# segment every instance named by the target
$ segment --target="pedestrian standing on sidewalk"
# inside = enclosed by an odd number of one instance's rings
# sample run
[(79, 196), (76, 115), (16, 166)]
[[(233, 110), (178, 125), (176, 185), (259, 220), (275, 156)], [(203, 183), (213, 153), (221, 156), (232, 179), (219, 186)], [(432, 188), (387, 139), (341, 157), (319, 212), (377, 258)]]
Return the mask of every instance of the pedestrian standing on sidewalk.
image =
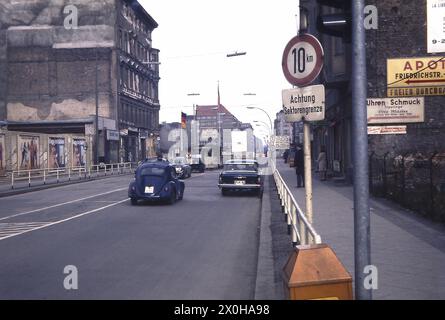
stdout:
[(301, 144), (299, 144), (295, 153), (295, 157), (294, 162), (296, 167), (297, 183), (297, 188), (301, 188), (305, 186), (304, 177), (304, 152)]
[(327, 158), (326, 151), (324, 146), (322, 146), (317, 160), (318, 166), (318, 170), (321, 182), (322, 181), (326, 181), (327, 162)]

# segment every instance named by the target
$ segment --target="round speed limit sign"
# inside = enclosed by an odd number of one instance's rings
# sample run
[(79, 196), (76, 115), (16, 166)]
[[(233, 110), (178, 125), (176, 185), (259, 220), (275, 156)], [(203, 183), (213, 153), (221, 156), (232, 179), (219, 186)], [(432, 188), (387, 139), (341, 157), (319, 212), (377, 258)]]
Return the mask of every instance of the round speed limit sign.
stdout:
[(302, 34), (304, 35), (297, 36), (290, 40), (285, 49), (283, 54), (282, 65), (283, 71), (286, 78), (291, 84), (300, 87), (306, 86), (312, 83), (318, 76), (323, 66), (324, 51), (321, 45), (317, 38), (309, 34)]

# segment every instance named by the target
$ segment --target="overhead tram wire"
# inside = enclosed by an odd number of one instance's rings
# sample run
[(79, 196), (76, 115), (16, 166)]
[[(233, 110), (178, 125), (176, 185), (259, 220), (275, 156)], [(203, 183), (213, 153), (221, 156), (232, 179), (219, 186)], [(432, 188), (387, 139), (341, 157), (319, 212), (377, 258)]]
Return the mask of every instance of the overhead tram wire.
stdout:
[(177, 59), (190, 58), (207, 56), (218, 55), (224, 55), (227, 57), (245, 56), (248, 53), (244, 51), (240, 52), (236, 51), (233, 53), (231, 53), (227, 54), (227, 51), (222, 51), (220, 52), (216, 52), (202, 53), (190, 55), (180, 56), (165, 57), (164, 60), (173, 59)]
[(191, 55), (183, 56), (178, 56), (166, 57), (162, 58), (165, 60), (174, 59), (176, 59), (192, 58), (197, 57), (209, 56), (216, 55), (225, 55), (227, 54), (225, 50), (224, 52), (220, 52), (204, 53)]

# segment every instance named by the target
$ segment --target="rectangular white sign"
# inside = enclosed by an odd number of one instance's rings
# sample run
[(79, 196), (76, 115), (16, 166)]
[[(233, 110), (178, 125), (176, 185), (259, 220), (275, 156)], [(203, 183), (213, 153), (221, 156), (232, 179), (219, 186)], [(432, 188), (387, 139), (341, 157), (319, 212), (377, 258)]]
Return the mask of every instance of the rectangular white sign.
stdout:
[(407, 126), (368, 126), (368, 135), (389, 135), (402, 134), (406, 134), (407, 132)]
[(325, 87), (322, 85), (315, 85), (302, 88), (291, 89), (282, 91), (283, 109), (285, 116), (285, 120), (288, 122), (295, 122), (304, 120), (307, 121), (320, 121), (325, 119)]
[(272, 142), (271, 144), (278, 150), (285, 150), (290, 148), (290, 137), (288, 136), (275, 136), (271, 138)]
[(247, 152), (247, 132), (245, 131), (232, 131), (232, 153), (238, 153)]
[(372, 124), (408, 123), (419, 123), (424, 122), (424, 97), (416, 97), (414, 98), (377, 98), (367, 99), (368, 124)]
[(445, 52), (445, 0), (427, 0), (427, 38), (428, 44), (427, 49), (428, 53), (441, 53)]
[(107, 130), (106, 132), (107, 136), (107, 140), (110, 141), (119, 141), (119, 131), (115, 130)]

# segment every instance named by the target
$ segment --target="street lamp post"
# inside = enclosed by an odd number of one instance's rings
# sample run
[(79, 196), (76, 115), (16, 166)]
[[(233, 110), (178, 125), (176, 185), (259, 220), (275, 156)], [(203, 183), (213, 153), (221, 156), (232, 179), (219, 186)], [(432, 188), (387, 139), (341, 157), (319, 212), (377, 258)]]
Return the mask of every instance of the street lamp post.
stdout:
[[(196, 104), (194, 102), (193, 105), (193, 119), (190, 125), (190, 142), (191, 148), (190, 148), (192, 156), (200, 153), (199, 138), (199, 126), (197, 126), (197, 122), (196, 118), (197, 114)], [(193, 92), (195, 93), (188, 93), (187, 96), (191, 97), (195, 97), (200, 96), (200, 93), (199, 93)]]
[(99, 149), (99, 122), (98, 124), (99, 118), (99, 103), (98, 82), (98, 71), (99, 73), (98, 66), (98, 56), (97, 47), (95, 50), (95, 137), (94, 160), (94, 164), (98, 164), (99, 152), (98, 147)]
[[(270, 124), (270, 135), (267, 140), (266, 145), (269, 145), (272, 137), (272, 133), (273, 123), (270, 116), (267, 111), (259, 107), (248, 105), (250, 106), (246, 106), (247, 109), (254, 110), (252, 109), (257, 109), (265, 113), (269, 120)], [(275, 151), (273, 147), (272, 146), (271, 150), (268, 150), (268, 158), (272, 161), (274, 161), (275, 157)]]
[(219, 106), (215, 107), (213, 107), (212, 110), (217, 110), (217, 114), (218, 128), (218, 137), (220, 153), (220, 161), (221, 163), (222, 151), (222, 145), (221, 128), (221, 116), (223, 116), (227, 114), (225, 113), (219, 112)]
[(219, 139), (218, 137), (219, 142), (220, 160), (220, 165), (221, 163), (222, 155), (222, 151), (223, 141), (221, 131), (221, 116), (224, 116), (225, 114), (226, 113), (222, 113), (218, 112), (218, 131)]
[(258, 122), (257, 120), (256, 126), (257, 128), (261, 128), (261, 132), (266, 133), (265, 137), (265, 141), (269, 144), (272, 134), (272, 133), (268, 125), (264, 122)]
[(272, 132), (272, 128), (269, 127), (269, 124), (265, 123), (267, 122), (262, 121), (254, 120), (256, 121), (252, 121), (256, 124), (261, 124), (259, 123), (264, 124), (269, 130), (271, 134)]
[(246, 108), (252, 110), (252, 109), (256, 109), (260, 110), (266, 114), (269, 120), (270, 124), (270, 128), (273, 128), (273, 124), (271, 118), (268, 113), (269, 112), (267, 112), (263, 109), (258, 107), (252, 106), (246, 106)]

